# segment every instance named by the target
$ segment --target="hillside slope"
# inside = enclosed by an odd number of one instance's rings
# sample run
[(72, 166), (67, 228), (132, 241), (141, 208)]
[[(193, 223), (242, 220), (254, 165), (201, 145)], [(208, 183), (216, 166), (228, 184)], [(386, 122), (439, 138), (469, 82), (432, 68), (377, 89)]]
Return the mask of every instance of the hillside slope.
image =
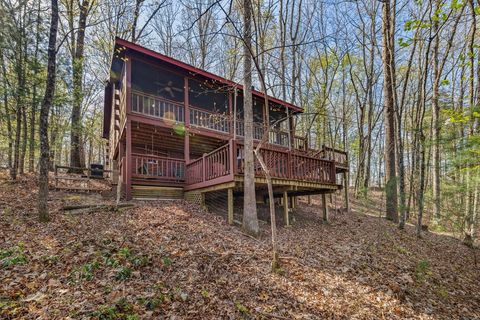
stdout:
[(158, 202), (138, 203), (138, 207), (121, 212), (100, 212), (84, 214), (69, 214), (58, 210), (63, 204), (88, 200), (96, 203), (102, 200), (96, 196), (79, 196), (56, 192), (51, 193), (52, 223), (40, 225), (34, 216), (36, 187), (28, 179), (15, 185), (2, 180), (0, 188), (0, 318), (50, 319), (81, 318), (120, 319), (164, 318), (173, 319), (372, 319), (378, 318), (395, 319), (413, 318), (424, 319), (462, 319), (480, 318), (480, 274), (475, 255), (479, 253), (464, 246), (456, 239), (428, 233), (423, 240), (415, 238), (413, 226), (402, 232), (384, 220), (356, 212), (331, 214), (331, 224), (321, 224), (319, 205), (301, 204), (295, 215), (295, 222), (291, 228), (278, 228), (283, 270), (273, 275), (270, 270), (269, 226), (264, 224), (261, 238), (256, 240), (246, 236), (236, 227), (228, 226), (223, 218), (182, 202)]

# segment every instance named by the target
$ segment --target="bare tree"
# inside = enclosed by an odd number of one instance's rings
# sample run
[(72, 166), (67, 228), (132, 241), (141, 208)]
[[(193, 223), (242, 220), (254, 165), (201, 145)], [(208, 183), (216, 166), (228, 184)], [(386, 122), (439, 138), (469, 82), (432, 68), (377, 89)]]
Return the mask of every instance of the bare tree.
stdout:
[(244, 45), (244, 95), (244, 123), (245, 127), (244, 140), (245, 145), (244, 150), (244, 198), (243, 227), (246, 232), (253, 235), (257, 235), (259, 231), (256, 202), (255, 185), (255, 180), (253, 144), (253, 112), (252, 89), (252, 36), (251, 21), (252, 23), (252, 5), (251, 0), (243, 0), (243, 10), (244, 32), (243, 37)]
[(382, 5), (382, 24), (383, 46), (382, 52), (384, 84), (383, 87), (384, 103), (385, 143), (385, 168), (386, 184), (385, 188), (386, 192), (386, 218), (391, 221), (398, 222), (398, 210), (396, 166), (395, 143), (395, 125), (394, 76), (394, 28), (392, 24), (394, 20), (395, 10), (395, 0), (391, 9), (391, 0), (385, 0)]
[(59, 15), (58, 14), (58, 0), (51, 0), (51, 22), (49, 35), (48, 52), (47, 77), (45, 93), (40, 111), (40, 154), (39, 177), (39, 184), (38, 207), (40, 221), (46, 221), (50, 220), (48, 209), (48, 170), (49, 152), (48, 129), (48, 119), (50, 110), (55, 92), (56, 74), (56, 58), (57, 50), (56, 46)]

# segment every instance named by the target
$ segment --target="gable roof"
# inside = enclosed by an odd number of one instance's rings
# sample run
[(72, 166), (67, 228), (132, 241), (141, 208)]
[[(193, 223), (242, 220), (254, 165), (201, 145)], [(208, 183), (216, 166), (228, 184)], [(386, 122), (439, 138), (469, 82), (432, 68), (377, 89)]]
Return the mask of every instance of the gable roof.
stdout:
[[(236, 87), (243, 91), (243, 85), (234, 82), (212, 73), (193, 66), (168, 56), (159, 53), (139, 45), (123, 39), (117, 37), (115, 41), (115, 46), (122, 46), (132, 51), (147, 55), (148, 56), (189, 72), (200, 75), (207, 78), (229, 86)], [(268, 96), (269, 101), (282, 105), (296, 112), (303, 112), (303, 109), (295, 105), (270, 96)], [(257, 90), (252, 90), (252, 94), (258, 97), (264, 98), (264, 93)]]

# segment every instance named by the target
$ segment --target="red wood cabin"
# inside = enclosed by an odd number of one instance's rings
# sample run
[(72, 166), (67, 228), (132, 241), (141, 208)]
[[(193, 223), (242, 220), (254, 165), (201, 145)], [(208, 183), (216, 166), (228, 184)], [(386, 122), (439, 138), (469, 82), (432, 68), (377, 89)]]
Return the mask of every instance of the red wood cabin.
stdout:
[[(228, 190), (229, 199), (243, 190), (243, 137), (244, 131), (242, 86), (226, 79), (127, 41), (117, 38), (111, 69), (111, 75), (105, 90), (103, 137), (108, 140), (108, 152), (107, 167), (117, 173), (113, 175), (114, 183), (121, 183), (127, 200), (133, 197), (172, 198), (181, 197), (202, 202), (206, 193), (221, 190)], [(342, 186), (337, 183), (337, 174), (348, 171), (348, 158), (346, 152), (325, 147), (321, 150), (309, 149), (307, 138), (295, 135), (294, 121), (288, 115), (301, 114), (302, 108), (269, 96), (269, 107), (265, 107), (263, 93), (254, 90), (254, 138), (257, 143), (267, 133), (268, 139), (261, 152), (273, 178), (275, 196), (294, 196), (334, 192)], [(266, 194), (266, 180), (260, 166), (257, 162), (255, 168), (257, 193), (260, 198)], [(279, 119), (285, 119), (271, 128)]]

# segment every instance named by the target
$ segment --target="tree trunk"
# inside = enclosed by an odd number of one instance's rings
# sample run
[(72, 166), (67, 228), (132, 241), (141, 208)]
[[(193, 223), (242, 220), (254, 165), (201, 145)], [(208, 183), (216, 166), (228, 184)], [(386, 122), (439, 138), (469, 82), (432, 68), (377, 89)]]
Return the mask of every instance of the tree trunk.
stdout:
[(90, 5), (88, 0), (84, 0), (81, 6), (78, 27), (78, 33), (72, 59), (73, 83), (73, 101), (71, 119), (71, 135), (70, 166), (75, 167), (82, 167), (83, 162), (82, 159), (82, 128), (81, 109), (83, 98), (82, 86), (84, 63), (84, 52), (85, 32), (87, 16), (88, 14)]
[(251, 0), (244, 0), (243, 4), (244, 6), (244, 120), (245, 130), (244, 145), (244, 199), (243, 222), (243, 229), (249, 234), (257, 236), (259, 229), (257, 214), (255, 187), (254, 156), (253, 149), (253, 121), (252, 84), (252, 59), (251, 48), (252, 36), (251, 25), (252, 13)]
[(386, 184), (385, 188), (386, 192), (386, 218), (391, 221), (398, 222), (398, 211), (396, 166), (395, 145), (395, 109), (393, 87), (394, 80), (393, 75), (394, 50), (393, 43), (394, 37), (391, 33), (392, 28), (391, 24), (392, 20), (392, 15), (390, 7), (390, 0), (386, 0), (383, 4), (382, 25), (383, 45), (382, 54), (384, 77), (383, 91), (384, 99), (385, 145), (385, 170)]
[[(432, 120), (433, 124), (432, 133), (433, 147), (432, 145), (433, 155), (433, 166), (432, 177), (434, 220), (439, 223), (441, 213), (440, 202), (440, 151), (439, 140), (440, 134), (439, 119), (440, 115), (439, 100), (439, 83), (440, 79), (439, 68), (439, 59), (438, 54), (440, 42), (440, 37), (436, 36), (433, 48), (433, 74), (432, 97)], [(436, 35), (439, 31), (439, 22), (437, 18), (433, 23), (433, 30)], [(436, 10), (439, 10), (440, 1), (436, 0)]]
[[(32, 88), (32, 102), (30, 116), (29, 149), (29, 172), (34, 172), (35, 163), (35, 130), (36, 114), (38, 106), (37, 87), (37, 81), (35, 77), (34, 78)], [(33, 68), (33, 72), (35, 75), (38, 71), (38, 60), (39, 46), (41, 34), (41, 8), (41, 1), (38, 1), (37, 14), (36, 38), (34, 55), (33, 62), (34, 66)]]
[(58, 24), (58, 4), (57, 0), (51, 0), (51, 21), (49, 37), (48, 52), (47, 77), (45, 93), (40, 112), (40, 151), (39, 174), (39, 189), (38, 208), (40, 221), (49, 221), (50, 219), (48, 208), (48, 168), (49, 154), (48, 131), (48, 123), (49, 113), (55, 92), (56, 70), (56, 44)]
[(23, 125), (22, 130), (22, 140), (20, 156), (19, 163), (19, 173), (22, 174), (24, 173), (25, 160), (27, 147), (27, 138), (28, 134), (27, 119), (27, 115), (26, 106), (24, 105), (25, 101), (24, 101), (22, 105), (21, 111), (22, 113), (22, 121)]
[(8, 105), (8, 96), (7, 92), (8, 84), (7, 78), (6, 63), (4, 59), (3, 51), (0, 51), (0, 55), (2, 67), (2, 75), (4, 90), (3, 96), (3, 100), (7, 125), (8, 153), (7, 157), (8, 161), (8, 166), (9, 170), (12, 170), (13, 160), (12, 161), (13, 155), (13, 139), (12, 132), (11, 113), (10, 109)]

